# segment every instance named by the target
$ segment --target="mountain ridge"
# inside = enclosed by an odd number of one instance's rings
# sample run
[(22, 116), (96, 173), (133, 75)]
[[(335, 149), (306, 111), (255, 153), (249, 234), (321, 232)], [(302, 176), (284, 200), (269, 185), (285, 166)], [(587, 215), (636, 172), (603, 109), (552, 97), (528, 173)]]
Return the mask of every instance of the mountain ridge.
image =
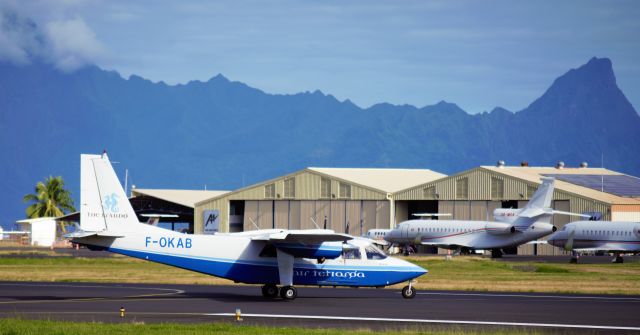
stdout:
[(443, 101), (421, 107), (380, 103), (363, 109), (347, 99), (341, 101), (318, 90), (291, 94), (271, 94), (218, 74), (207, 80), (170, 85), (133, 75), (126, 79), (116, 72), (88, 66), (71, 73), (62, 72), (42, 63), (18, 66), (0, 62), (0, 154), (13, 164), (0, 165), (0, 173), (13, 177), (0, 183), (7, 192), (0, 196), (0, 224), (20, 218), (26, 206), (19, 201), (39, 181), (50, 175), (63, 175), (77, 200), (79, 187), (78, 154), (109, 150), (112, 159), (123, 162), (115, 168), (121, 176), (127, 167), (135, 185), (148, 188), (202, 188), (233, 189), (310, 166), (427, 168), (448, 174), (501, 160), (514, 165), (524, 160), (537, 165), (552, 165), (561, 160), (572, 166), (584, 161), (599, 162), (603, 152), (609, 168), (636, 175), (640, 175), (640, 160), (635, 152), (640, 145), (640, 117), (617, 86), (611, 60), (593, 57), (589, 62), (558, 77), (542, 95), (517, 113), (497, 106), (489, 112), (469, 114), (454, 103)]

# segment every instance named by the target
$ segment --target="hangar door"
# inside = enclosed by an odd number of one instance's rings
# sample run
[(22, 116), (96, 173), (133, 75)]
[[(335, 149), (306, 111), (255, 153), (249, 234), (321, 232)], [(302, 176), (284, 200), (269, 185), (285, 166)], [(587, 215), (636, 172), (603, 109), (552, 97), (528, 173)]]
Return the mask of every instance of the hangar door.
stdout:
[(253, 221), (261, 229), (270, 229), (274, 228), (285, 229), (316, 229), (315, 221), (319, 228), (323, 228), (326, 220), (327, 229), (332, 229), (340, 233), (346, 232), (348, 224), (350, 235), (361, 235), (374, 228), (389, 228), (389, 201), (329, 200), (287, 200), (265, 201), (248, 200), (244, 202), (243, 227), (244, 231), (256, 230)]

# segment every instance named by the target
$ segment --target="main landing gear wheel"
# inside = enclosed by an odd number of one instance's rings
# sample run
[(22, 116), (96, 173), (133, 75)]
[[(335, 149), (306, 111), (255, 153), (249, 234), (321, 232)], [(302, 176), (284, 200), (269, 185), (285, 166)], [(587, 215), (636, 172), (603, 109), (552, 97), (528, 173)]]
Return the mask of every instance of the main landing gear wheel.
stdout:
[(280, 291), (280, 295), (283, 299), (288, 300), (294, 300), (297, 296), (297, 290), (292, 286), (283, 286)]
[(274, 298), (278, 296), (278, 289), (276, 285), (272, 284), (267, 284), (262, 287), (262, 295), (269, 298)]
[(615, 256), (613, 260), (612, 259), (612, 263), (622, 263), (624, 262), (623, 257), (619, 254), (615, 254)]
[(403, 286), (402, 293), (403, 298), (407, 299), (411, 299), (415, 297), (416, 295), (416, 290), (410, 285), (408, 285), (404, 287)]

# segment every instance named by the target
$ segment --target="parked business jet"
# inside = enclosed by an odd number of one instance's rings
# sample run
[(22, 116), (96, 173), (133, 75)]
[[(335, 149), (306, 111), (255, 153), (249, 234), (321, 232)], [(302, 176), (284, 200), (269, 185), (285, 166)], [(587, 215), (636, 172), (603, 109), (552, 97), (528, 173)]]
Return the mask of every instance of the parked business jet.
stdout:
[(521, 209), (497, 209), (493, 212), (497, 222), (483, 221), (443, 220), (433, 220), (415, 219), (402, 222), (396, 228), (385, 234), (384, 238), (387, 242), (407, 248), (412, 245), (425, 245), (461, 251), (466, 251), (484, 249), (492, 249), (492, 257), (500, 257), (502, 248), (517, 246), (540, 238), (555, 231), (556, 227), (550, 224), (550, 220), (553, 214), (573, 214), (568, 212), (556, 211), (551, 208), (551, 203), (554, 187), (554, 179), (545, 177), (535, 193), (525, 207)]
[(212, 235), (187, 235), (139, 222), (129, 202), (105, 153), (101, 155), (81, 155), (81, 215), (80, 230), (67, 235), (73, 242), (97, 250), (105, 250), (133, 257), (170, 265), (243, 283), (263, 284), (262, 292), (265, 297), (281, 297), (286, 300), (293, 300), (298, 295), (294, 285), (370, 287), (382, 287), (408, 281), (402, 292), (403, 297), (412, 298), (417, 293), (411, 284), (413, 279), (427, 273), (425, 269), (405, 261), (387, 256), (368, 240), (324, 229), (310, 230), (288, 230), (276, 229)]
[(563, 248), (567, 251), (572, 251), (571, 263), (577, 263), (580, 252), (601, 251), (614, 253), (613, 263), (623, 263), (622, 253), (636, 253), (640, 252), (640, 222), (602, 221), (578, 221), (567, 224), (561, 229), (549, 237), (548, 243), (557, 247)]

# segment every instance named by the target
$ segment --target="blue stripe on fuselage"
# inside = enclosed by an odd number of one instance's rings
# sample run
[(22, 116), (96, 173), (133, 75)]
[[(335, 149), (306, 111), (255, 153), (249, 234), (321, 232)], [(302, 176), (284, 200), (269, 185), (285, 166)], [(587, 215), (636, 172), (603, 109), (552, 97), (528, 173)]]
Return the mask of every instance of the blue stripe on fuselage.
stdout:
[[(347, 286), (385, 286), (413, 279), (425, 273), (421, 268), (410, 266), (405, 267), (395, 266), (362, 266), (336, 265), (294, 264), (294, 274), (293, 283), (299, 285), (324, 285)], [(109, 251), (133, 257), (169, 265), (240, 282), (254, 284), (279, 283), (279, 275), (277, 262), (248, 262), (209, 258), (196, 258), (115, 248), (108, 248)]]

